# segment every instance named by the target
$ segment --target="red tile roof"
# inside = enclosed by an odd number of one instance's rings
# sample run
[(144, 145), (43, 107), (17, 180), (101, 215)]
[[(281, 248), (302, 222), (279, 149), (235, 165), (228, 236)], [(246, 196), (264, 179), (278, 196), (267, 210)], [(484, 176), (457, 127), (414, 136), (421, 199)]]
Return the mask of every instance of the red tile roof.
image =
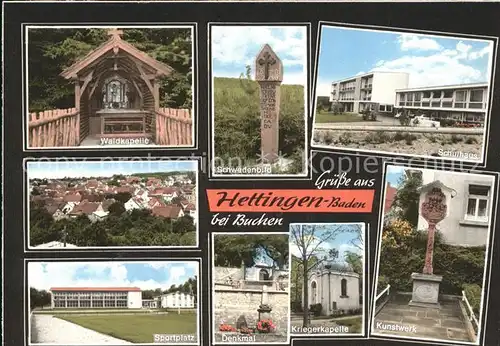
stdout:
[(138, 287), (54, 287), (49, 289), (51, 290), (49, 291), (62, 291), (79, 292), (83, 291), (102, 292), (139, 292), (142, 290)]
[(180, 207), (171, 205), (167, 205), (169, 206), (158, 206), (153, 208), (152, 211), (152, 215), (162, 217), (176, 219), (174, 218), (178, 218), (182, 210)]

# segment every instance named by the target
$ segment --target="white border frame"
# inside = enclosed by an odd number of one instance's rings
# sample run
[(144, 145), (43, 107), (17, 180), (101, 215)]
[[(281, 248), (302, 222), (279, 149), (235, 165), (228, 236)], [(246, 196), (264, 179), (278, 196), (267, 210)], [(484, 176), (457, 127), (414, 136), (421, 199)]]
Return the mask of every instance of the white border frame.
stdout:
[[(318, 25), (317, 46), (314, 69), (313, 88), (313, 96), (311, 113), (313, 118), (313, 122), (311, 134), (311, 147), (315, 148), (331, 150), (341, 150), (347, 152), (344, 154), (353, 154), (361, 152), (368, 155), (377, 154), (392, 157), (420, 158), (425, 159), (439, 159), (445, 161), (456, 161), (472, 165), (477, 165), (484, 167), (487, 160), (490, 128), (491, 124), (493, 94), (496, 74), (496, 62), (499, 46), (498, 42), (499, 38), (493, 36), (464, 34), (405, 28), (345, 23), (339, 22), (319, 21)], [(425, 36), (453, 39), (459, 39), (461, 38), (473, 41), (491, 41), (493, 46), (492, 55), (488, 64), (488, 69), (490, 76), (488, 81), (487, 106), (483, 136), (482, 137), (482, 151), (480, 160), (467, 160), (459, 158), (445, 157), (436, 157), (428, 155), (423, 155), (382, 151), (376, 150), (370, 150), (363, 148), (355, 148), (320, 145), (314, 145), (315, 122), (316, 118), (317, 90), (320, 54), (321, 54), (322, 41), (321, 37), (324, 28), (335, 28), (343, 30), (349, 30), (364, 31), (399, 34), (410, 33)]]
[[(382, 190), (380, 195), (379, 222), (379, 228), (375, 261), (374, 283), (372, 289), (372, 304), (369, 328), (369, 336), (370, 338), (406, 342), (422, 342), (426, 343), (430, 342), (445, 345), (481, 345), (484, 340), (487, 320), (489, 296), (489, 291), (491, 283), (491, 277), (493, 250), (496, 222), (496, 211), (498, 207), (498, 199), (495, 195), (498, 187), (500, 173), (485, 171), (482, 172), (490, 174), (486, 174), (451, 171), (445, 171), (423, 168), (416, 165), (393, 164), (385, 163), (383, 167), (383, 178), (381, 182), (381, 186)], [(375, 314), (376, 308), (375, 293), (377, 290), (380, 262), (380, 256), (382, 241), (386, 188), (387, 166), (405, 167), (409, 169), (425, 170), (429, 170), (441, 172), (445, 174), (452, 174), (470, 176), (490, 176), (493, 180), (491, 197), (492, 205), (490, 214), (488, 230), (485, 247), (486, 247), (481, 299), (481, 306), (476, 342), (466, 342), (454, 340), (450, 340), (419, 337), (412, 337), (378, 333), (374, 332)]]
[[(26, 230), (23, 235), (24, 239), (24, 252), (55, 252), (60, 251), (83, 252), (91, 250), (119, 250), (136, 251), (168, 249), (170, 251), (176, 251), (180, 252), (197, 250), (200, 245), (200, 233), (199, 229), (200, 217), (200, 171), (201, 157), (192, 157), (185, 158), (181, 157), (147, 158), (143, 158), (139, 161), (131, 157), (123, 157), (112, 160), (108, 160), (105, 158), (99, 158), (84, 157), (78, 158), (74, 157), (56, 158), (47, 160), (28, 158), (23, 158), (23, 190), (23, 199), (24, 203), (23, 218), (23, 224)], [(196, 221), (196, 241), (195, 245), (170, 246), (108, 246), (65, 248), (50, 248), (46, 249), (34, 247), (30, 245), (30, 222), (29, 218), (30, 214), (30, 200), (28, 162), (48, 163), (55, 163), (60, 162), (61, 164), (68, 163), (74, 163), (81, 164), (98, 162), (107, 163), (118, 163), (122, 162), (142, 164), (149, 162), (190, 162), (195, 163), (198, 169), (194, 171), (196, 178), (195, 191), (196, 189), (196, 209), (198, 217)]]
[(189, 257), (185, 258), (171, 258), (167, 259), (163, 258), (130, 258), (126, 260), (120, 259), (90, 258), (73, 258), (69, 259), (55, 258), (44, 258), (30, 259), (24, 258), (23, 264), (24, 276), (23, 274), (25, 291), (23, 293), (24, 297), (23, 302), (24, 321), (23, 325), (24, 331), (24, 346), (82, 346), (77, 343), (73, 344), (31, 343), (31, 313), (29, 313), (30, 302), (29, 269), (28, 262), (41, 263), (45, 262), (66, 263), (75, 263), (79, 261), (86, 263), (113, 262), (125, 264), (138, 263), (162, 262), (173, 263), (178, 262), (182, 263), (193, 262), (197, 262), (197, 305), (196, 309), (197, 315), (196, 325), (197, 333), (196, 335), (197, 341), (193, 343), (137, 343), (133, 345), (203, 345), (203, 333), (201, 333), (203, 322), (203, 315), (200, 308), (202, 304), (203, 298), (201, 287), (201, 280), (203, 268), (203, 257)]
[[(367, 257), (369, 263), (369, 244), (370, 240), (369, 233), (369, 225), (364, 222), (295, 222), (289, 224), (289, 228), (294, 225), (362, 225), (363, 245), (363, 273), (362, 288), (363, 296), (361, 333), (348, 333), (326, 334), (295, 334), (290, 331), (292, 338), (300, 337), (300, 340), (315, 340), (319, 337), (342, 338), (342, 340), (365, 340), (367, 333), (367, 325), (366, 321), (367, 315), (367, 308), (370, 304), (370, 301), (368, 300), (370, 291), (366, 282), (370, 274), (369, 264), (367, 266)], [(294, 243), (290, 238), (290, 244)], [(293, 272), (291, 268), (289, 272)], [(302, 337), (306, 336), (306, 338)]]
[[(210, 131), (208, 138), (208, 144), (210, 161), (209, 178), (223, 178), (227, 179), (234, 178), (247, 178), (249, 177), (261, 180), (267, 178), (305, 178), (309, 177), (309, 153), (310, 149), (309, 142), (309, 128), (308, 123), (310, 115), (310, 88), (312, 77), (312, 67), (311, 63), (312, 59), (311, 23), (303, 22), (207, 22), (207, 29), (208, 33), (207, 61), (209, 69), (208, 80), (209, 119)], [(303, 172), (299, 174), (216, 174), (214, 162), (215, 152), (215, 142), (214, 137), (215, 133), (215, 115), (214, 92), (213, 58), (212, 55), (212, 26), (227, 27), (274, 27), (278, 28), (293, 27), (306, 27), (306, 47), (307, 52), (305, 61), (306, 77), (306, 85), (304, 85), (304, 114), (305, 132), (303, 158), (305, 167)]]
[(132, 147), (133, 150), (163, 150), (167, 149), (174, 150), (189, 150), (198, 149), (198, 125), (199, 111), (198, 72), (199, 68), (198, 45), (198, 26), (197, 22), (176, 23), (162, 24), (157, 24), (152, 22), (147, 25), (143, 23), (139, 23), (135, 25), (119, 23), (115, 25), (111, 23), (88, 23), (88, 25), (61, 25), (61, 23), (40, 23), (34, 24), (22, 23), (21, 28), (21, 36), (23, 51), (21, 56), (22, 62), (22, 84), (24, 99), (22, 107), (23, 141), (23, 152), (44, 151), (53, 151), (72, 150), (79, 151), (84, 150), (88, 151), (117, 150), (123, 151), (132, 149), (128, 146), (112, 145), (100, 146), (102, 145), (88, 146), (50, 147), (29, 147), (29, 126), (28, 128), (30, 114), (29, 109), (29, 42), (28, 38), (30, 29), (42, 29), (46, 30), (55, 29), (108, 29), (112, 28), (125, 29), (190, 29), (191, 33), (192, 65), (191, 64), (192, 76), (191, 86), (192, 100), (191, 115), (192, 125), (191, 134), (192, 145), (170, 145), (166, 146), (154, 145), (148, 145)]
[[(209, 314), (211, 322), (211, 339), (212, 345), (228, 345), (259, 344), (258, 342), (218, 342), (215, 340), (216, 328), (219, 326), (214, 322), (215, 308), (214, 306), (215, 300), (214, 294), (215, 290), (215, 280), (213, 279), (214, 259), (215, 259), (214, 252), (215, 235), (228, 235), (239, 236), (264, 235), (268, 236), (275, 235), (285, 235), (290, 236), (290, 232), (213, 232), (208, 234), (209, 238), (210, 254), (209, 276), (211, 279), (211, 285), (210, 287), (211, 291), (209, 296), (213, 298), (209, 300), (209, 308), (211, 309), (211, 313)], [(287, 339), (282, 342), (270, 342), (260, 343), (260, 344), (273, 345), (285, 345), (290, 344), (291, 340), (290, 317), (291, 312), (290, 303), (290, 290), (288, 292), (288, 320)], [(290, 289), (291, 280), (291, 254), (289, 254), (288, 264), (289, 266), (289, 273), (288, 286)], [(289, 242), (289, 249), (290, 247), (290, 240)]]

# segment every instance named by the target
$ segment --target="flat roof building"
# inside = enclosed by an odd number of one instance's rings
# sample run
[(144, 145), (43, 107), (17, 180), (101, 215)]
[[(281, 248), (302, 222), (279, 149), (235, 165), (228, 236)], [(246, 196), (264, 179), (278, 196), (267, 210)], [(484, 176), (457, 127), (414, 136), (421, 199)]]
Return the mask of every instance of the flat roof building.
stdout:
[(396, 90), (396, 107), (404, 110), (415, 111), (425, 114), (433, 118), (450, 119), (466, 122), (475, 122), (483, 125), (487, 110), (488, 98), (488, 83), (474, 83), (470, 84), (452, 85), (405, 89)]
[(177, 292), (173, 292), (171, 293), (163, 294), (160, 299), (162, 308), (195, 308), (195, 299), (194, 295), (185, 293)]
[(342, 112), (349, 112), (358, 113), (364, 110), (368, 102), (380, 103), (380, 112), (392, 112), (395, 100), (395, 93), (397, 89), (407, 88), (409, 83), (409, 74), (402, 72), (372, 72), (366, 74), (360, 75), (337, 81), (332, 83), (330, 102), (335, 103), (340, 103)]
[(136, 287), (54, 287), (49, 290), (51, 294), (51, 304), (52, 308), (71, 308), (75, 309), (82, 308), (108, 309), (123, 308), (138, 309), (142, 308), (142, 292), (140, 288)]

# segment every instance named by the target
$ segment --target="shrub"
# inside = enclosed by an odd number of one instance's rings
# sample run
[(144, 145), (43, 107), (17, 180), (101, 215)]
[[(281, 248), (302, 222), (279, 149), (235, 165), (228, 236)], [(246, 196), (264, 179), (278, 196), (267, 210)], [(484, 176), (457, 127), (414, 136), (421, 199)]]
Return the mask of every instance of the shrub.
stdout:
[(474, 137), (467, 137), (465, 141), (466, 144), (477, 144), (478, 142), (478, 140)]
[(330, 131), (326, 131), (323, 138), (323, 142), (327, 145), (330, 145), (333, 141), (334, 139), (332, 133)]
[(318, 303), (319, 304), (314, 304), (310, 305), (310, 307), (309, 311), (315, 315), (313, 316), (320, 316), (322, 311), (322, 304)]
[(347, 145), (351, 144), (352, 140), (351, 139), (352, 135), (350, 133), (346, 132), (339, 137), (339, 142), (343, 145)]
[(463, 138), (460, 136), (458, 136), (454, 134), (451, 137), (451, 143), (455, 144), (463, 141)]
[(465, 295), (471, 306), (477, 318), (478, 314), (479, 316), (481, 303), (482, 293), (482, 289), (480, 285), (476, 284), (464, 284), (462, 287), (465, 293)]
[[(382, 235), (382, 246), (380, 256), (379, 289), (383, 289), (389, 283), (394, 290), (407, 292), (412, 290), (411, 274), (415, 272), (422, 272), (424, 264), (427, 242), (427, 231), (416, 231), (405, 221), (397, 220), (384, 227)], [(434, 274), (444, 276), (440, 287), (441, 294), (461, 295), (463, 283), (482, 285), (484, 271), (485, 247), (463, 247), (444, 244), (440, 233), (436, 231), (434, 247), (433, 265)], [(383, 288), (380, 284), (381, 277), (384, 282)]]

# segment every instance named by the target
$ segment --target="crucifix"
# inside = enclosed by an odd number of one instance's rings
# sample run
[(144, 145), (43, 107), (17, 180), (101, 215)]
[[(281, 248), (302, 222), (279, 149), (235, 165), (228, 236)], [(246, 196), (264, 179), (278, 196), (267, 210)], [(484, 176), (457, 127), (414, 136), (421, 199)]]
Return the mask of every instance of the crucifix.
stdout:
[(109, 35), (112, 39), (119, 40), (121, 39), (121, 35), (123, 34), (123, 31), (116, 28), (113, 28), (108, 30), (108, 37)]
[(269, 70), (272, 65), (276, 64), (276, 60), (273, 58), (269, 52), (265, 52), (262, 58), (258, 60), (259, 65), (264, 66), (264, 75), (265, 80), (269, 79)]

